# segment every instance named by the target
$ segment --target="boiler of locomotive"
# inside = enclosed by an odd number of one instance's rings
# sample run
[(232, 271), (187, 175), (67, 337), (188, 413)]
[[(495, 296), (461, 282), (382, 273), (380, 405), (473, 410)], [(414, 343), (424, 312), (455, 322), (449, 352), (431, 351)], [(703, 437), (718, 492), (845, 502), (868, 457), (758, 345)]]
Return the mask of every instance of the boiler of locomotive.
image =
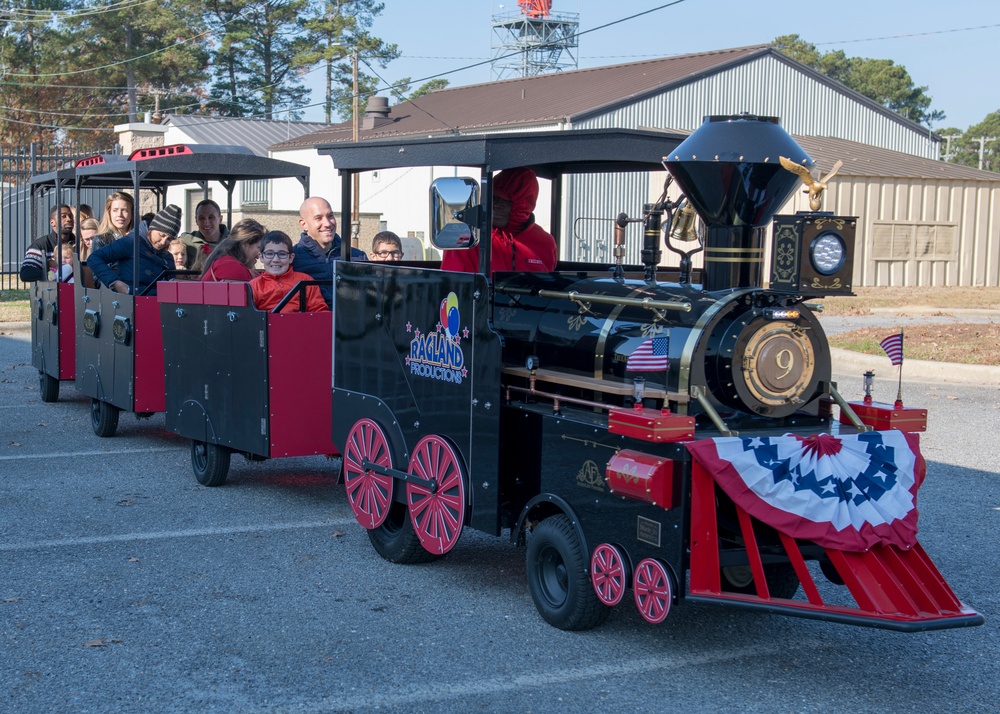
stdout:
[[(732, 429), (750, 428), (762, 418), (795, 420), (820, 417), (821, 382), (830, 380), (830, 362), (824, 334), (815, 315), (794, 298), (751, 288), (709, 294), (692, 286), (553, 273), (499, 275), (495, 288), (494, 326), (504, 337), (504, 362), (523, 365), (529, 356), (536, 356), (541, 369), (554, 370), (620, 387), (618, 393), (631, 393), (629, 386), (642, 378), (649, 393), (665, 392), (686, 395), (696, 386), (702, 386), (711, 405)], [(685, 401), (671, 406), (681, 412), (701, 417), (698, 424), (709, 422), (704, 407), (696, 401)], [(594, 389), (608, 399), (615, 389)]]
[[(781, 167), (780, 156), (809, 167), (814, 162), (773, 119), (744, 115), (709, 118), (664, 162), (707, 226), (702, 285), (670, 284), (582, 274), (531, 274), (498, 277), (495, 294), (494, 324), (505, 337), (504, 359), (509, 365), (537, 355), (540, 368), (562, 370), (625, 387), (641, 377), (649, 388), (682, 395), (672, 407), (693, 415), (722, 416), (729, 429), (749, 428), (761, 420), (822, 419), (823, 383), (831, 379), (829, 351), (820, 323), (798, 296), (761, 289), (764, 229), (797, 186), (797, 176)], [(594, 389), (606, 398), (615, 389)]]

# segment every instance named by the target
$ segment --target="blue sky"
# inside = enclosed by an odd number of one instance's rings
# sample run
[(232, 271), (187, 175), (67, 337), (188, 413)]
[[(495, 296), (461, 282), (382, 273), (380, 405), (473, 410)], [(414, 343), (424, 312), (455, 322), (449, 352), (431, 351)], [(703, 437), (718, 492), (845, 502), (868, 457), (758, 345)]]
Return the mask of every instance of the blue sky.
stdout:
[[(933, 128), (957, 127), (963, 131), (1000, 107), (1000, 3), (965, 0), (934, 2), (927, 0), (835, 0), (824, 3), (784, 0), (684, 0), (678, 4), (580, 37), (579, 68), (771, 42), (777, 36), (795, 33), (824, 51), (841, 49), (849, 56), (890, 59), (906, 68), (917, 85), (927, 87), (935, 109), (943, 110), (948, 117)], [(375, 34), (397, 44), (403, 56), (378, 73), (390, 83), (408, 75), (417, 80), (489, 59), (494, 38), (490, 23), (494, 13), (518, 11), (516, 0), (383, 0), (386, 8), (373, 27)], [(580, 32), (665, 4), (670, 0), (553, 0), (553, 12), (579, 13)], [(446, 75), (452, 86), (491, 81), (489, 64)], [(313, 87), (311, 103), (322, 102), (321, 71), (311, 73), (307, 85)], [(322, 120), (322, 108), (307, 109), (304, 119)]]

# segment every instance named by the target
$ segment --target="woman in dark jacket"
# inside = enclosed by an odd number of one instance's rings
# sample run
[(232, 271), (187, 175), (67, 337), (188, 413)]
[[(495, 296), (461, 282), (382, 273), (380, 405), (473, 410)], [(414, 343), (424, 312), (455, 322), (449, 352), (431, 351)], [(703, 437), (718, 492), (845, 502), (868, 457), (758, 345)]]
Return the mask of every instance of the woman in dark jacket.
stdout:
[[(174, 270), (174, 261), (167, 248), (171, 240), (177, 237), (181, 222), (181, 209), (174, 205), (168, 205), (155, 216), (149, 225), (147, 235), (143, 235), (143, 223), (134, 231), (126, 236), (98, 249), (89, 256), (88, 263), (97, 279), (103, 284), (120, 293), (138, 294), (154, 283), (164, 270)], [(139, 271), (136, 277), (134, 261), (136, 240), (139, 242)], [(155, 294), (155, 284), (148, 294)], [(110, 266), (117, 263), (117, 270)], [(133, 284), (137, 276), (138, 282)]]

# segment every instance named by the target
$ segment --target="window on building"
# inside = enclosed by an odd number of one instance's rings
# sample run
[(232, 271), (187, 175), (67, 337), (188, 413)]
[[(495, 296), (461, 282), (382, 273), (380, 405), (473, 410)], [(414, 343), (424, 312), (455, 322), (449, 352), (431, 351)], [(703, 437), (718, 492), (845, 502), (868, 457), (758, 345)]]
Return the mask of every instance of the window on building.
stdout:
[(241, 206), (267, 206), (269, 197), (269, 179), (256, 179), (241, 182)]
[(873, 260), (886, 261), (950, 261), (957, 259), (958, 235), (958, 225), (948, 223), (899, 222), (874, 222), (873, 227), (872, 254)]

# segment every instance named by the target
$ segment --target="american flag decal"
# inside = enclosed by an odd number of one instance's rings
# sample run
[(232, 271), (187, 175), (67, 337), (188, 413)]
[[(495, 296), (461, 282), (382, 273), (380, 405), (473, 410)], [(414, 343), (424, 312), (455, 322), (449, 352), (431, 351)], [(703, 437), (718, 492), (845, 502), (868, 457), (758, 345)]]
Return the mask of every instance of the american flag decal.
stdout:
[(626, 371), (665, 371), (669, 366), (669, 345), (668, 336), (659, 336), (645, 339), (640, 345), (629, 357), (626, 364)]

